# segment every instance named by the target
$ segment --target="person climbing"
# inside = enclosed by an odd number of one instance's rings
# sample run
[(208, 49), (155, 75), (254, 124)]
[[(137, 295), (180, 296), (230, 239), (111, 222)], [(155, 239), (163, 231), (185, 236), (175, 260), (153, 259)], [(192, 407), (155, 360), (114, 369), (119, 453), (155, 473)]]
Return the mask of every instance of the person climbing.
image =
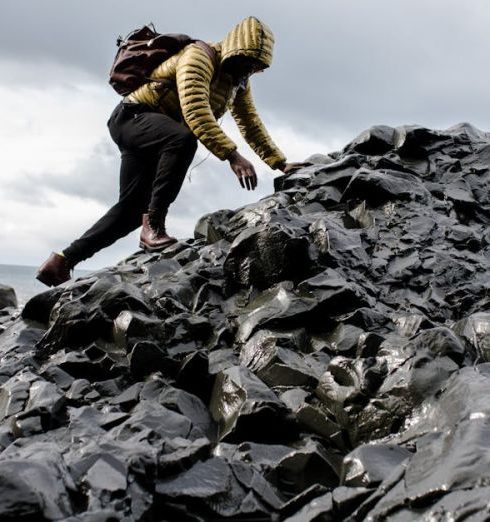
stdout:
[(53, 252), (38, 270), (37, 279), (48, 286), (56, 286), (70, 279), (72, 269), (80, 262), (141, 226), (140, 247), (147, 251), (159, 251), (178, 240), (167, 233), (166, 218), (169, 207), (177, 197), (188, 169), (195, 154), (198, 140), (220, 160), (228, 161), (242, 188), (253, 191), (257, 185), (255, 166), (238, 152), (236, 144), (222, 131), (217, 120), (229, 109), (245, 140), (259, 157), (271, 168), (287, 173), (303, 165), (299, 163), (287, 163), (285, 156), (271, 139), (256, 110), (251, 91), (249, 77), (271, 65), (274, 40), (271, 30), (256, 17), (248, 17), (235, 26), (220, 42), (201, 45), (194, 41), (156, 67), (151, 74), (151, 79), (125, 97), (116, 107), (108, 121), (109, 133), (121, 152), (119, 199), (114, 206), (80, 237), (59, 253)]

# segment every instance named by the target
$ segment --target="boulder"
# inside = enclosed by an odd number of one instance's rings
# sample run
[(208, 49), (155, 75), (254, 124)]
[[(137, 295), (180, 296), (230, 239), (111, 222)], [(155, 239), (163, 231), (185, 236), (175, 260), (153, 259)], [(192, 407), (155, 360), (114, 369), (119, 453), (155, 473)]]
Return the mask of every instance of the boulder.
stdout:
[(14, 288), (6, 285), (0, 284), (0, 310), (7, 308), (16, 308), (18, 303), (16, 294)]

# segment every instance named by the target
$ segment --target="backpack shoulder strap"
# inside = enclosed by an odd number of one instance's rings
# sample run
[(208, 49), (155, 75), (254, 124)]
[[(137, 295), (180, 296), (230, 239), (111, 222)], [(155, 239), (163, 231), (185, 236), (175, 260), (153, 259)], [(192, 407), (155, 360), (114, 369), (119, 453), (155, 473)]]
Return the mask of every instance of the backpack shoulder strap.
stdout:
[(205, 42), (201, 40), (195, 40), (194, 43), (203, 49), (209, 57), (213, 63), (214, 67), (214, 73), (216, 76), (218, 62), (217, 57), (217, 55), (215, 49)]

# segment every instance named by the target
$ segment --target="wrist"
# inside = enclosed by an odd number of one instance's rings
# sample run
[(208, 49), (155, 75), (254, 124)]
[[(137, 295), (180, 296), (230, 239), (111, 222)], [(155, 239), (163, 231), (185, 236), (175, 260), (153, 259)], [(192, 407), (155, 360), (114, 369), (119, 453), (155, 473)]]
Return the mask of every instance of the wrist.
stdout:
[(234, 149), (232, 152), (231, 151), (225, 159), (231, 162), (237, 159), (240, 155), (237, 150), (238, 149)]
[(275, 169), (277, 169), (283, 172), (286, 167), (287, 163), (286, 161), (283, 161), (279, 163), (275, 166)]

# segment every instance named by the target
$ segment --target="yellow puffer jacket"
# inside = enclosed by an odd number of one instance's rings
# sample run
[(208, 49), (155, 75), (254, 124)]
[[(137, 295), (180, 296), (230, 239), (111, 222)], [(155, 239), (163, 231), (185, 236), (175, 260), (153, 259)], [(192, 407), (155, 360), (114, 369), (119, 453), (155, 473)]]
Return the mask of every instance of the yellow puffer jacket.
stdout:
[(190, 44), (181, 51), (164, 62), (152, 72), (152, 77), (158, 80), (144, 85), (129, 95), (131, 101), (150, 105), (176, 120), (185, 123), (200, 141), (216, 156), (223, 161), (238, 147), (219, 127), (217, 120), (229, 109), (245, 139), (259, 157), (273, 169), (286, 161), (285, 157), (269, 136), (256, 110), (252, 96), (249, 82), (239, 87), (233, 85), (231, 76), (222, 71), (221, 66), (227, 58), (238, 55), (256, 58), (268, 67), (272, 61), (273, 35), (269, 28), (253, 16), (241, 21), (221, 42), (209, 44), (215, 49), (216, 61), (199, 44)]

